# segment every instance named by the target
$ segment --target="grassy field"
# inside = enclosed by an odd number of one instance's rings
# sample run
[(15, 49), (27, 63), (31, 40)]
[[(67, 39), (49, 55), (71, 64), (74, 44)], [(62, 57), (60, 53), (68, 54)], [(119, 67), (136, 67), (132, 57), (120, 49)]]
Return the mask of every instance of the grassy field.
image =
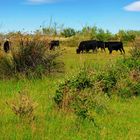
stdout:
[[(104, 67), (104, 66), (114, 62), (119, 58), (125, 57), (118, 52), (113, 52), (113, 54), (109, 55), (107, 49), (105, 53), (100, 52), (96, 54), (85, 54), (77, 55), (75, 52), (75, 48), (66, 48), (62, 58), (65, 64), (65, 73), (63, 74), (52, 76), (47, 77), (40, 80), (26, 80), (28, 79), (14, 80), (16, 79), (10, 80), (0, 81), (0, 140), (37, 140), (92, 140), (96, 139), (115, 140), (113, 139), (123, 140), (128, 139), (135, 140), (140, 138), (140, 112), (139, 108), (140, 106), (140, 102), (139, 98), (133, 98), (126, 100), (121, 99), (117, 97), (113, 97), (108, 99), (108, 105), (111, 110), (108, 114), (98, 115), (95, 119), (99, 127), (97, 127), (92, 123), (87, 120), (81, 121), (72, 113), (63, 111), (56, 108), (53, 99), (56, 89), (59, 83), (66, 77), (74, 75), (85, 64), (92, 66), (100, 71), (100, 67)], [(39, 105), (35, 109), (35, 120), (30, 123), (25, 120), (21, 119), (15, 115), (9, 106), (6, 102), (10, 102), (17, 99), (19, 91), (27, 91), (32, 100), (36, 102)], [(129, 48), (126, 48), (126, 58), (128, 55)]]

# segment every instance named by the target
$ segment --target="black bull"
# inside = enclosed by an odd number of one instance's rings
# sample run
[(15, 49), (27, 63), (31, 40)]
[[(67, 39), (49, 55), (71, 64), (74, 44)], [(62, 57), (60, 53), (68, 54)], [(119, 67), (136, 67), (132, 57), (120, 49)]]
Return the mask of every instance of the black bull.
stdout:
[(113, 50), (118, 51), (119, 49), (120, 52), (125, 54), (125, 51), (123, 47), (123, 43), (121, 42), (105, 42), (105, 47), (108, 48), (110, 54), (111, 54)]
[(85, 52), (89, 52), (91, 49), (94, 53), (95, 50), (96, 52), (98, 48), (102, 48), (100, 49), (105, 51), (105, 46), (104, 42), (100, 41), (93, 40), (89, 40), (87, 41), (82, 41), (79, 45), (78, 49), (76, 50), (77, 54), (80, 54), (82, 51), (82, 54), (85, 50)]

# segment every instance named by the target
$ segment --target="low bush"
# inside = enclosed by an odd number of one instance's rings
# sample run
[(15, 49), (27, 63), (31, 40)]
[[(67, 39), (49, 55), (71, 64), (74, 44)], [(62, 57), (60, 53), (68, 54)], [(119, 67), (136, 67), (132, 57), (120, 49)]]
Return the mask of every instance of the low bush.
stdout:
[(119, 61), (120, 65), (122, 65), (126, 67), (127, 69), (131, 70), (136, 69), (140, 69), (140, 47), (138, 46), (133, 47), (130, 51), (130, 56)]
[(140, 59), (140, 43), (138, 43), (136, 42), (134, 47), (130, 50), (131, 58), (135, 59), (136, 60)]
[(127, 78), (126, 76), (125, 78), (120, 80), (117, 84), (117, 90), (118, 88), (117, 94), (122, 97), (124, 98), (128, 98), (134, 96), (139, 96), (140, 94), (140, 71), (138, 70), (132, 70), (127, 74)]
[(38, 104), (35, 102), (34, 103), (30, 97), (29, 97), (27, 92), (23, 91), (21, 92), (19, 92), (19, 94), (16, 99), (13, 100), (9, 102), (6, 102), (7, 104), (11, 109), (14, 113), (16, 115), (21, 119), (25, 121), (31, 122), (32, 121), (35, 119), (35, 110)]
[(101, 89), (102, 92), (110, 94), (109, 93), (111, 92), (112, 88), (116, 86), (117, 81), (118, 77), (117, 78), (117, 73), (115, 73), (111, 70), (110, 70), (106, 73), (102, 72), (98, 74), (96, 78), (95, 79), (96, 81), (95, 82), (101, 83), (99, 85)]
[(75, 96), (75, 99), (73, 103), (72, 104), (73, 109), (77, 116), (83, 119), (87, 119), (91, 121), (96, 121), (93, 119), (95, 119), (97, 114), (101, 114), (99, 115), (106, 114), (108, 112), (107, 99), (103, 94), (97, 93), (99, 94), (92, 92), (94, 91), (87, 90), (83, 90), (85, 91), (82, 91)]
[(117, 94), (122, 97), (125, 98), (134, 97), (135, 96), (139, 96), (140, 94), (140, 83), (138, 82), (135, 83), (130, 80), (126, 79), (122, 81), (121, 81), (118, 87), (118, 89)]
[(103, 113), (107, 111), (107, 107), (105, 101), (105, 96), (98, 93), (94, 89), (94, 83), (93, 78), (87, 70), (83, 69), (77, 74), (77, 75), (67, 80), (66, 80), (58, 86), (58, 88), (54, 97), (54, 100), (59, 109), (65, 110), (66, 111), (70, 111), (74, 112), (77, 116), (83, 119), (87, 119), (94, 122), (95, 121), (94, 119), (97, 113)]
[(118, 66), (122, 66), (124, 67), (123, 72), (126, 76), (120, 79), (117, 84), (117, 94), (122, 97), (126, 98), (134, 96), (136, 96), (140, 95), (140, 50), (139, 46), (137, 46), (133, 47), (130, 51), (130, 56), (127, 58), (123, 58), (125, 59), (120, 60), (117, 62)]
[[(59, 107), (65, 107), (62, 105), (66, 104), (64, 102), (66, 101), (67, 103), (68, 104), (73, 96), (75, 96), (75, 92), (74, 91), (80, 92), (80, 91), (85, 89), (87, 88), (91, 88), (93, 85), (92, 80), (89, 76), (87, 71), (84, 69), (82, 69), (77, 75), (72, 77), (72, 78), (66, 80), (59, 85), (57, 91), (56, 89), (56, 94), (54, 98), (55, 101)], [(67, 102), (65, 99), (67, 98)]]
[(61, 35), (65, 37), (70, 37), (75, 35), (76, 33), (76, 31), (72, 28), (65, 28), (62, 32), (61, 30)]

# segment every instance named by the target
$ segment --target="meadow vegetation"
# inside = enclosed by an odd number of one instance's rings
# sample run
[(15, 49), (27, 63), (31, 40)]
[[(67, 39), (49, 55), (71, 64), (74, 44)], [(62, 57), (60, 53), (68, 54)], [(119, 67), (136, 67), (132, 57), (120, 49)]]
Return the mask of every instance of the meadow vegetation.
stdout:
[[(74, 31), (70, 27), (60, 33), (56, 30), (52, 28), (39, 30), (34, 35), (30, 35), (19, 33), (7, 34), (6, 37), (10, 36), (13, 43), (13, 48), (7, 55), (0, 49), (0, 139), (25, 139), (29, 140), (48, 139), (60, 140), (64, 139), (69, 140), (80, 140), (87, 139), (91, 140), (96, 139), (140, 139), (140, 117), (139, 119), (140, 113), (139, 109), (140, 103), (140, 59), (139, 36), (139, 31), (120, 31), (116, 34), (112, 34), (108, 31), (105, 31), (96, 27), (85, 27), (80, 31)], [(106, 41), (120, 40), (124, 42), (126, 54), (122, 55), (118, 52), (114, 52), (110, 55), (106, 48), (106, 52), (99, 51), (96, 53), (87, 53), (77, 55), (75, 50), (81, 40), (85, 40), (88, 39), (96, 39)], [(48, 48), (48, 42), (49, 38), (56, 39), (60, 38), (60, 49), (51, 52)], [(27, 41), (21, 44), (21, 38)]]

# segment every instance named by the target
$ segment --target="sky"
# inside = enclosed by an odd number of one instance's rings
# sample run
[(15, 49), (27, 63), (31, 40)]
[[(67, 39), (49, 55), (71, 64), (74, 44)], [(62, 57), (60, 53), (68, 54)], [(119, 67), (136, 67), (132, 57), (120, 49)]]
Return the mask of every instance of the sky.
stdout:
[(51, 20), (53, 21), (51, 22), (56, 22), (59, 26), (63, 24), (65, 28), (70, 27), (74, 28), (78, 30), (85, 26), (96, 26), (100, 28), (107, 29), (114, 33), (118, 31), (119, 29), (130, 30), (140, 30), (140, 0), (0, 0), (0, 32), (21, 31), (34, 31), (40, 28), (40, 26), (45, 27), (49, 25)]

